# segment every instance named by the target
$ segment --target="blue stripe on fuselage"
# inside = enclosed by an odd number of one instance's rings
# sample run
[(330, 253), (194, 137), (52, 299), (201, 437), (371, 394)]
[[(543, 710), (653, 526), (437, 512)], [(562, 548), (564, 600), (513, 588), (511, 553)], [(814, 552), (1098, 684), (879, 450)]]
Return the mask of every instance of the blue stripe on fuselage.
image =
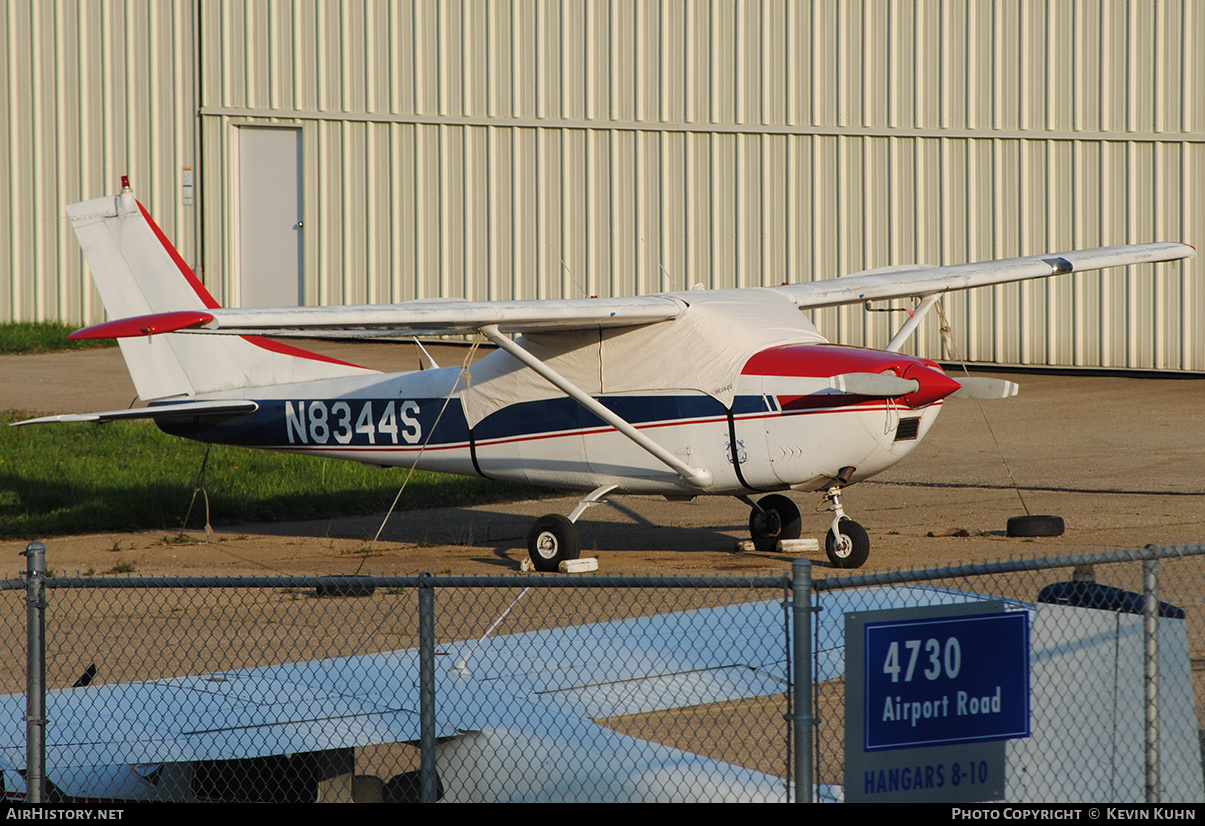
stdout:
[[(477, 425), (474, 436), (480, 442), (546, 433), (566, 432), (610, 427), (571, 398), (559, 398), (512, 405), (491, 415)], [(726, 411), (721, 403), (709, 396), (694, 395), (684, 396), (655, 395), (650, 396), (602, 397), (598, 399), (603, 405), (631, 424), (640, 425), (726, 416)]]
[[(352, 448), (465, 445), (470, 437), (459, 398), (377, 399), (350, 398), (313, 400), (262, 400), (256, 413), (219, 422), (204, 417), (156, 420), (159, 427), (167, 433), (207, 442), (259, 447), (303, 449), (307, 447)], [(487, 417), (475, 427), (474, 438), (479, 442), (604, 428), (608, 425), (570, 398), (559, 398), (513, 404)], [(599, 398), (600, 402), (631, 424), (644, 425), (726, 417), (726, 408), (712, 397), (701, 395), (653, 395)], [(762, 396), (737, 396), (733, 410), (736, 415), (767, 412), (766, 402)]]

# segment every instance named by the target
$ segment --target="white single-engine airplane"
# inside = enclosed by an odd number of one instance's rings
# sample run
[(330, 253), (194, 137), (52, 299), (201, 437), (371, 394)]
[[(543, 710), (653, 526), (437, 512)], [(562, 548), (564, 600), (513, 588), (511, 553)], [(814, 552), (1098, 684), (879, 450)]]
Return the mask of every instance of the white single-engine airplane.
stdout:
[[(576, 518), (613, 491), (687, 499), (700, 495), (731, 495), (751, 505), (750, 533), (760, 551), (801, 535), (800, 511), (780, 490), (823, 491), (833, 515), (826, 543), (828, 557), (837, 567), (859, 568), (869, 555), (868, 533), (843, 512), (841, 489), (890, 468), (919, 444), (948, 396), (1003, 397), (1016, 393), (1016, 385), (999, 379), (952, 379), (934, 362), (898, 352), (943, 292), (1086, 270), (1190, 258), (1196, 250), (1178, 242), (1122, 246), (944, 267), (895, 266), (824, 281), (763, 288), (667, 293), (637, 297), (479, 302), (454, 299), (421, 300), (389, 305), (252, 309), (221, 309), (142, 206), (123, 177), (121, 194), (71, 205), (67, 210), (111, 320), (73, 333), (76, 338), (117, 338), (139, 395), (149, 408), (37, 418), (19, 424), (151, 418), (166, 432), (206, 442), (279, 450), (591, 491), (568, 517), (554, 513), (536, 520), (527, 538), (534, 567), (548, 572), (581, 552)], [(470, 367), (384, 374), (269, 340), (262, 336), (366, 338), (478, 332), (499, 348)], [(899, 298), (917, 298), (918, 306), (882, 351), (827, 343), (802, 310)]]

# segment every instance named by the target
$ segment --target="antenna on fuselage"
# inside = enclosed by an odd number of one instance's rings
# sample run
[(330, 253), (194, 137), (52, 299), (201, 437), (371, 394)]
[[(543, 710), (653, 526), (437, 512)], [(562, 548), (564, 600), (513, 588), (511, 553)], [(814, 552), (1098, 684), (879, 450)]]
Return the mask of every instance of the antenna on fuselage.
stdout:
[[(414, 337), (414, 341), (422, 353), (427, 359), (430, 364), (430, 368), (435, 369), (439, 369), (439, 366), (417, 337)], [(427, 369), (422, 366), (421, 359), (419, 370)]]

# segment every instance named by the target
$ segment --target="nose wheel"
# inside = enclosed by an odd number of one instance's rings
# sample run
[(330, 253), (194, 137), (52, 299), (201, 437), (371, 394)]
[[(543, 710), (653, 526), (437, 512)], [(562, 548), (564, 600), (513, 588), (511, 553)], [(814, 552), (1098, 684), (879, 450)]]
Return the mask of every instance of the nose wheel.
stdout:
[(852, 520), (846, 518), (839, 521), (838, 534), (830, 529), (826, 538), (826, 553), (829, 560), (835, 567), (848, 569), (859, 568), (866, 562), (869, 554), (869, 540), (867, 532), (860, 524)]
[(826, 492), (825, 497), (833, 514), (832, 524), (826, 538), (826, 554), (831, 564), (838, 568), (849, 569), (860, 568), (866, 561), (869, 555), (870, 545), (868, 534), (862, 526), (845, 515), (841, 497), (841, 486), (832, 486)]

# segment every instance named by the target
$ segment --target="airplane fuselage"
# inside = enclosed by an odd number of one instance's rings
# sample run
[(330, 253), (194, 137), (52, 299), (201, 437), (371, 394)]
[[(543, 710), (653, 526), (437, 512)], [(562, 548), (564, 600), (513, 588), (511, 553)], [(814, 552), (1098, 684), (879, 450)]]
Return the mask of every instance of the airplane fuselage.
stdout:
[(344, 459), (382, 466), (402, 466), (550, 486), (592, 489), (612, 483), (626, 493), (740, 495), (758, 491), (824, 489), (846, 468), (855, 468), (847, 481), (859, 481), (887, 469), (908, 454), (928, 431), (941, 407), (940, 398), (927, 399), (924, 386), (916, 399), (867, 398), (832, 391), (829, 376), (851, 372), (906, 374), (938, 369), (932, 362), (895, 353), (825, 344), (802, 344), (768, 349), (750, 358), (738, 380), (731, 409), (702, 391), (671, 389), (596, 396), (601, 403), (688, 464), (709, 469), (715, 480), (705, 491), (689, 486), (680, 476), (573, 400), (563, 397), (516, 403), (469, 426), (457, 388), (459, 367), (253, 388), (211, 397), (252, 399), (260, 405), (254, 414), (216, 424), (200, 419), (158, 420), (166, 432), (203, 441)]

